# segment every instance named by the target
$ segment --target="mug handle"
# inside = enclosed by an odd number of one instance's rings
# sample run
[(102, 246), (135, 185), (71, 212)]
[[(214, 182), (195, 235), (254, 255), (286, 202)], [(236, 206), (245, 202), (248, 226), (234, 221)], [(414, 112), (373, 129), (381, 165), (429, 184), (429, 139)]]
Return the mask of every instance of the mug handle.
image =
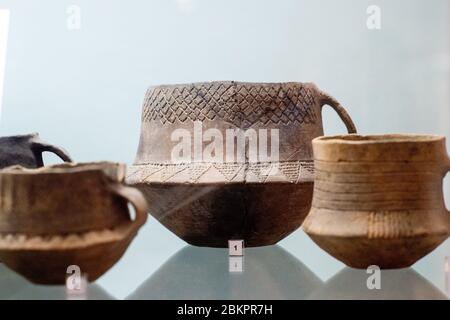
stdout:
[(116, 183), (109, 186), (114, 193), (133, 205), (136, 213), (136, 216), (129, 228), (127, 232), (128, 234), (132, 234), (137, 232), (141, 226), (145, 224), (148, 214), (147, 215), (148, 208), (147, 203), (144, 197), (141, 192), (137, 189), (133, 187), (127, 186), (120, 183)]
[(345, 109), (335, 98), (328, 94), (320, 90), (322, 108), (324, 105), (328, 105), (332, 107), (337, 113), (345, 125), (349, 134), (356, 133), (357, 133), (357, 131), (356, 126), (355, 126), (353, 121)]
[(69, 155), (64, 149), (44, 142), (39, 139), (33, 141), (32, 147), (36, 157), (38, 167), (40, 167), (44, 166), (42, 155), (42, 153), (47, 151), (55, 154), (65, 162), (73, 162), (72, 158)]

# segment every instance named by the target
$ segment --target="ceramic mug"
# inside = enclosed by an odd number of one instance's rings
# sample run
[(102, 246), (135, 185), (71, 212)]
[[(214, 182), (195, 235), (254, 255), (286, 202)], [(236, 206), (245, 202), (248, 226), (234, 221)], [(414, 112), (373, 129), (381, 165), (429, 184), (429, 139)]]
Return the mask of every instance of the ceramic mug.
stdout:
[[(229, 239), (243, 239), (246, 246), (261, 246), (275, 244), (300, 227), (310, 208), (313, 188), (313, 159), (311, 139), (323, 135), (322, 107), (329, 104), (338, 114), (346, 126), (349, 133), (357, 132), (354, 124), (347, 112), (338, 101), (312, 83), (252, 83), (228, 81), (155, 86), (148, 89), (143, 103), (140, 141), (134, 165), (129, 168), (126, 182), (139, 188), (144, 194), (150, 206), (150, 213), (171, 231), (190, 244), (199, 246), (226, 247)], [(183, 155), (182, 159), (176, 158), (179, 154)]]
[(41, 140), (36, 132), (32, 134), (22, 135), (4, 137), (0, 137), (0, 169), (3, 168), (14, 165), (20, 165), (29, 168), (35, 168), (44, 166), (42, 155), (43, 152), (50, 152), (54, 153), (66, 162), (72, 162), (72, 160), (68, 153), (62, 148), (49, 144)]
[(400, 268), (409, 266), (433, 250), (449, 236), (450, 214), (446, 209), (443, 194), (443, 178), (450, 169), (450, 161), (446, 150), (445, 137), (426, 135), (386, 135), (370, 136), (349, 135), (322, 137), (313, 140), (315, 164), (315, 182), (312, 208), (303, 225), (305, 231), (320, 247), (351, 267), (366, 268), (371, 265), (376, 265), (382, 268)]
[[(64, 164), (35, 169), (27, 169), (17, 166), (0, 170), (0, 260), (9, 267), (34, 282), (46, 284), (60, 284), (65, 282), (67, 267), (71, 265), (79, 266), (82, 272), (88, 274), (89, 281), (93, 281), (103, 274), (120, 258), (139, 229), (147, 220), (147, 208), (146, 201), (138, 190), (124, 184), (125, 164), (106, 163)], [(136, 218), (132, 220), (129, 213), (128, 202), (135, 206)]]
[(0, 171), (0, 233), (19, 233), (35, 235), (77, 233), (86, 232), (91, 230), (112, 228), (116, 225), (129, 222), (127, 202), (129, 202), (136, 206), (137, 216), (136, 224), (142, 223), (143, 217), (142, 210), (146, 208), (141, 205), (142, 201), (134, 202), (139, 193), (136, 189), (125, 185), (120, 181), (125, 171), (125, 165), (113, 163), (97, 163), (95, 164), (57, 165), (35, 170), (28, 170), (17, 167)]

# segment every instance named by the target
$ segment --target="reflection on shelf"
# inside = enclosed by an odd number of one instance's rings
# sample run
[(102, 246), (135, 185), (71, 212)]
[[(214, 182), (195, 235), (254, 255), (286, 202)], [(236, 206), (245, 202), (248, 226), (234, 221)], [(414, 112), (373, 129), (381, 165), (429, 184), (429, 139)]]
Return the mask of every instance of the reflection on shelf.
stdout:
[(110, 295), (99, 286), (95, 284), (89, 284), (86, 289), (85, 295), (82, 297), (67, 293), (66, 286), (52, 286), (34, 285), (27, 280), (10, 270), (2, 264), (0, 262), (0, 300), (8, 299), (9, 300), (41, 300), (39, 299), (52, 300), (79, 299), (106, 300), (114, 299)]
[(239, 257), (231, 256), (229, 258), (229, 272), (237, 272), (241, 273), (245, 270), (243, 270), (244, 262), (244, 257), (242, 256)]
[(445, 271), (445, 287), (446, 293), (449, 297), (450, 295), (450, 257), (445, 257), (445, 267), (444, 265)]
[(353, 269), (347, 267), (333, 277), (319, 290), (310, 298), (315, 299), (340, 299), (344, 300), (349, 299), (367, 300), (372, 299), (376, 300), (380, 299), (384, 300), (399, 299), (403, 300), (418, 299), (447, 299), (447, 297), (436, 287), (411, 268), (392, 270), (380, 270), (381, 287), (379, 290), (375, 289), (369, 290), (367, 284), (368, 278), (373, 276), (364, 270), (358, 269)]
[(296, 258), (278, 246), (245, 249), (243, 272), (229, 272), (229, 264), (228, 249), (203, 248), (190, 246), (186, 246), (174, 255), (137, 289), (127, 299), (305, 299), (322, 285), (322, 281)]

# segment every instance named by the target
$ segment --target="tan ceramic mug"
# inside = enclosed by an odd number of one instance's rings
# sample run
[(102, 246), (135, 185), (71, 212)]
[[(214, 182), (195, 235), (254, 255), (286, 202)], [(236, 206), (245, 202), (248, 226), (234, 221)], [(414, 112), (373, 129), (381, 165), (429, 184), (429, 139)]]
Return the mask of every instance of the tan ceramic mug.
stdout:
[(64, 164), (30, 170), (19, 167), (14, 167), (0, 171), (0, 234), (19, 233), (30, 235), (81, 233), (94, 230), (114, 228), (118, 225), (130, 222), (127, 204), (131, 203), (136, 209), (136, 218), (129, 227), (135, 229), (144, 223), (147, 217), (145, 200), (137, 189), (127, 186), (122, 182), (125, 174), (125, 165), (105, 162), (73, 165), (69, 164)]
[(370, 136), (349, 135), (316, 138), (313, 142), (315, 165), (315, 182), (312, 209), (303, 226), (307, 234), (322, 248), (351, 267), (365, 268), (371, 265), (376, 265), (382, 268), (397, 268), (409, 266), (433, 250), (449, 236), (450, 214), (446, 209), (443, 194), (443, 178), (450, 169), (450, 161), (446, 150), (445, 137), (426, 135), (392, 135)]
[[(79, 267), (81, 272), (86, 275), (89, 281), (94, 281), (112, 267), (121, 257), (136, 234), (147, 218), (147, 204), (140, 191), (123, 183), (125, 168), (124, 164), (106, 163), (66, 164), (34, 169), (26, 169), (22, 167), (10, 167), (0, 171), (0, 260), (6, 265), (32, 282), (43, 284), (63, 284), (66, 280), (68, 267), (74, 265)], [(135, 206), (136, 216), (133, 221), (129, 213), (128, 202)]]

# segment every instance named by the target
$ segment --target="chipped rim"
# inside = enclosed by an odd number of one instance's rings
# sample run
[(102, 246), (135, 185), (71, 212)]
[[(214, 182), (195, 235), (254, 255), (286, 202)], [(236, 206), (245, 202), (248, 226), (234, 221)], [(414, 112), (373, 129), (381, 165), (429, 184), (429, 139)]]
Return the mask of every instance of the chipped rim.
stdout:
[(82, 172), (101, 172), (113, 180), (122, 181), (124, 180), (126, 171), (126, 164), (117, 162), (99, 161), (100, 162), (70, 163), (68, 162), (35, 168), (26, 168), (20, 165), (16, 165), (0, 169), (0, 175), (4, 174), (11, 175), (37, 175), (35, 176), (53, 174), (70, 174)]
[(445, 140), (445, 136), (428, 134), (391, 134), (369, 135), (350, 134), (346, 135), (324, 136), (313, 139), (313, 143), (318, 144), (341, 144), (356, 145), (375, 144), (398, 143), (420, 143), (439, 142)]

